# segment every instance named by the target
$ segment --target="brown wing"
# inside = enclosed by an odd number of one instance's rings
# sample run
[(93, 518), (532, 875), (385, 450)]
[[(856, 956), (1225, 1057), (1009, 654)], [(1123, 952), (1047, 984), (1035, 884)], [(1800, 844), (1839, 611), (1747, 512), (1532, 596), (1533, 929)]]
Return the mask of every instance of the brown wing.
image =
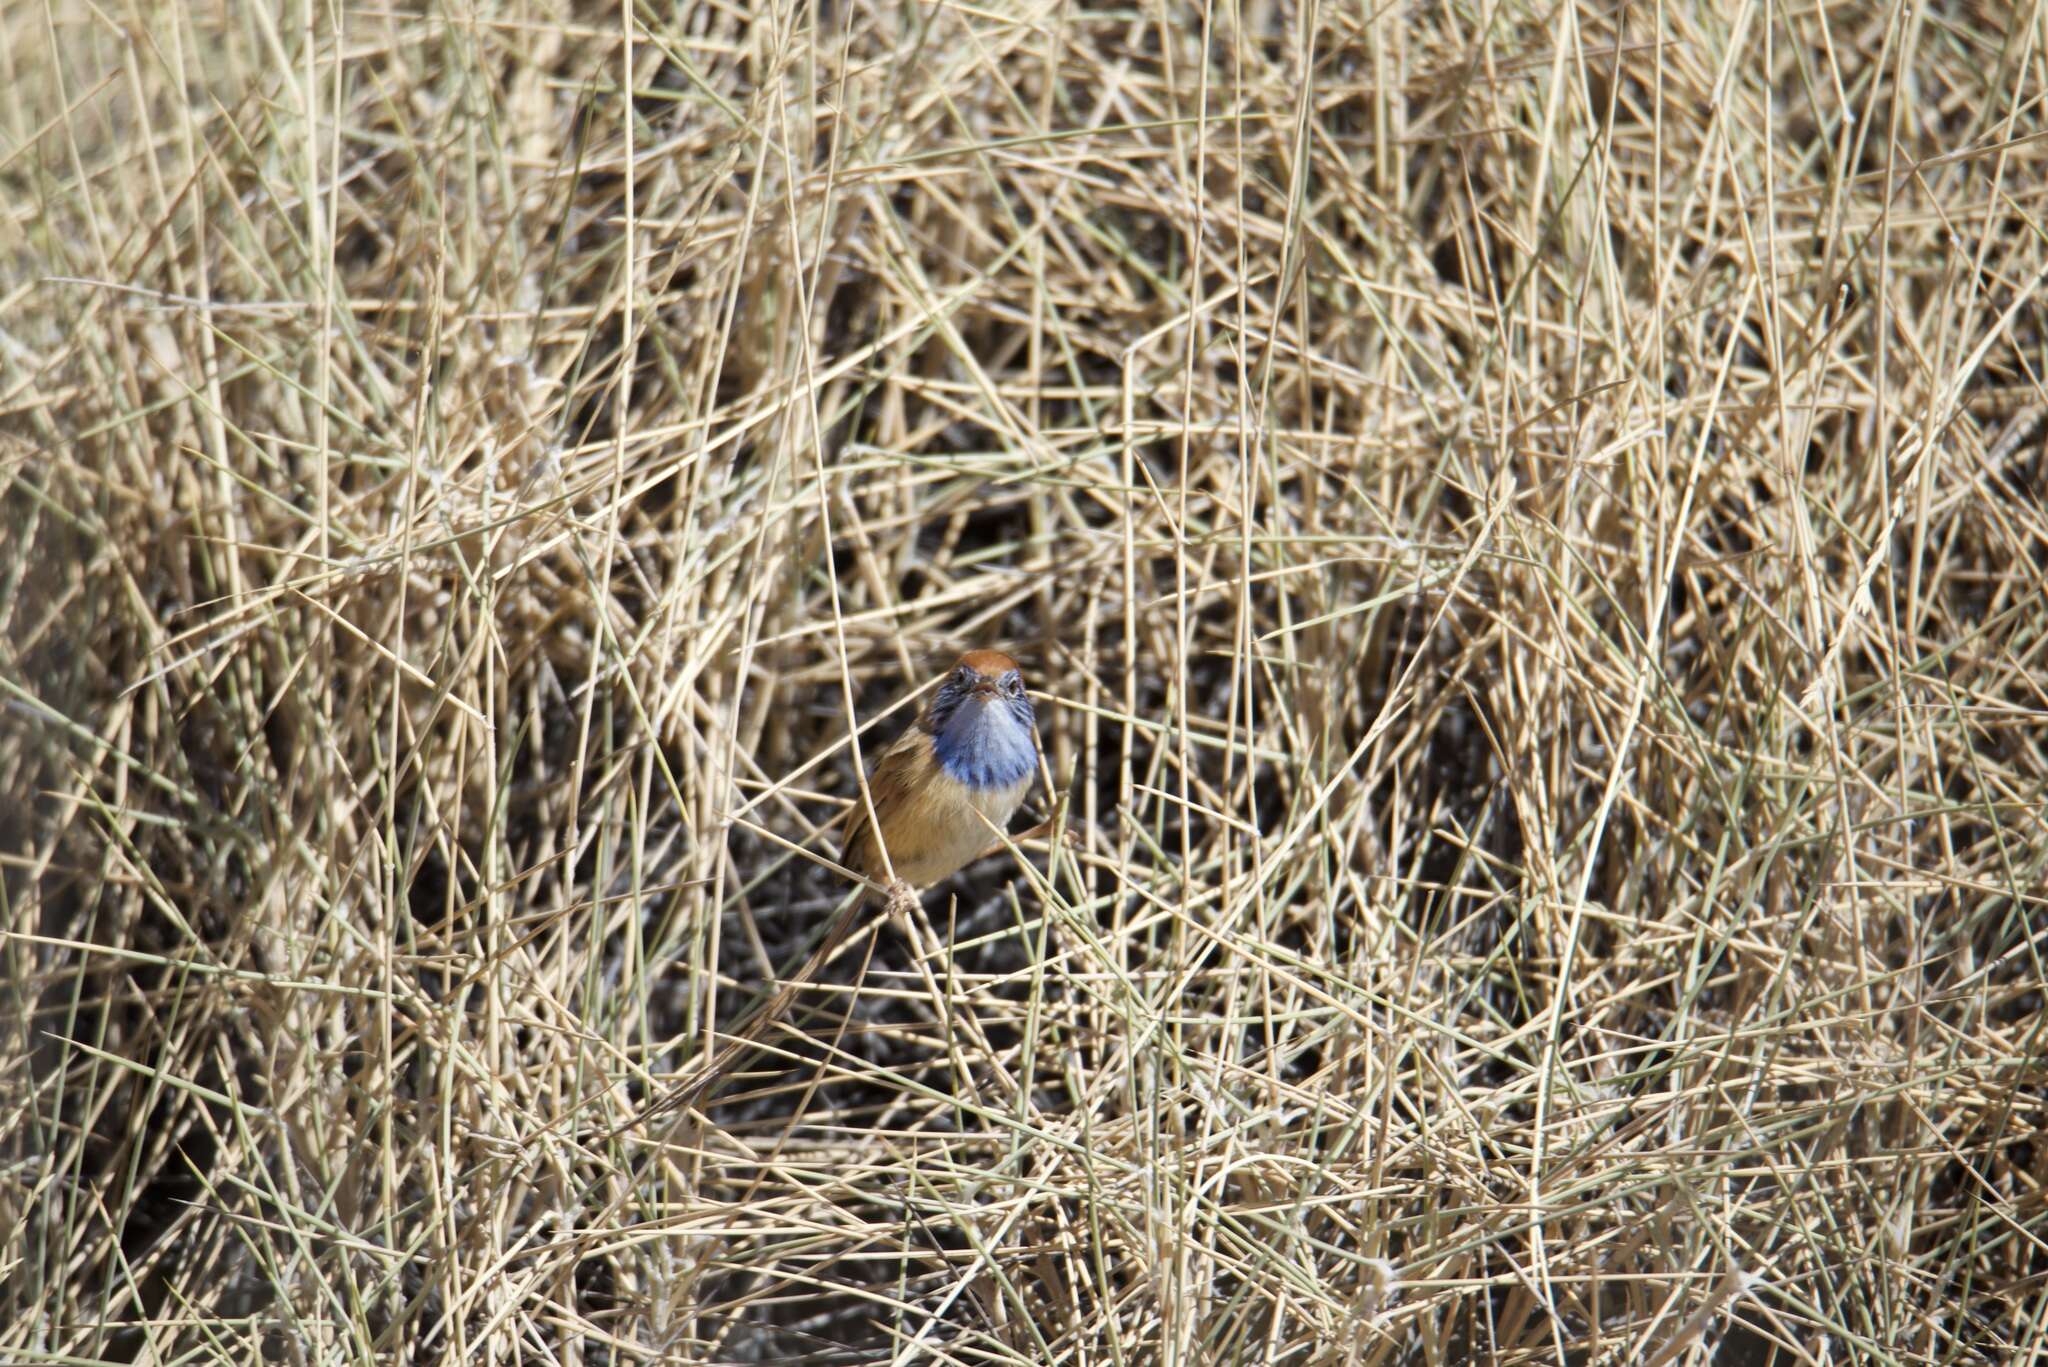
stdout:
[[(915, 725), (888, 747), (869, 775), (868, 786), (876, 814), (885, 829), (891, 829), (890, 856), (897, 865), (916, 861), (917, 851), (903, 847), (910, 836), (894, 818), (900, 816), (916, 792), (920, 771), (932, 765), (930, 737)], [(857, 794), (847, 816), (845, 833), (840, 845), (840, 862), (857, 873), (884, 884), (890, 877), (882, 861), (880, 844), (869, 821), (867, 803)]]

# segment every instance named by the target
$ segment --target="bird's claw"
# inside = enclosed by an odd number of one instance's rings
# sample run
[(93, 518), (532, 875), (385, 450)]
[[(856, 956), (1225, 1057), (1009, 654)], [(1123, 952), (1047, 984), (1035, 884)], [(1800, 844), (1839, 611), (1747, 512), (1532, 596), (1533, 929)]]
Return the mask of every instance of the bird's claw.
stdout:
[(919, 901), (916, 889), (902, 879), (895, 879), (888, 887), (886, 898), (886, 912), (892, 916), (905, 915), (918, 909)]

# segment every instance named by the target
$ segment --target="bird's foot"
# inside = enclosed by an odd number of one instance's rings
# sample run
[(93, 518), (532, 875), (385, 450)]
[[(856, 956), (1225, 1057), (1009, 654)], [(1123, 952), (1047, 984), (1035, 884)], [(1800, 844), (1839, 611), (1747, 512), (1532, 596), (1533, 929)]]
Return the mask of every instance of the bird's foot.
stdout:
[(920, 902), (917, 890), (902, 879), (896, 879), (889, 885), (885, 907), (887, 914), (892, 917), (905, 916), (919, 909)]

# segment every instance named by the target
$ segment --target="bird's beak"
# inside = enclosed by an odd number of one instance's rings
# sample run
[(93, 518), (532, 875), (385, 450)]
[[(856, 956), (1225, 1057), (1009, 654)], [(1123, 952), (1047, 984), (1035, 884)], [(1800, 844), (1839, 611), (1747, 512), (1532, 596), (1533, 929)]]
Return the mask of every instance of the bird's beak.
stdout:
[(994, 683), (986, 681), (980, 681), (973, 686), (972, 693), (976, 699), (984, 701), (992, 700), (998, 696), (999, 690)]

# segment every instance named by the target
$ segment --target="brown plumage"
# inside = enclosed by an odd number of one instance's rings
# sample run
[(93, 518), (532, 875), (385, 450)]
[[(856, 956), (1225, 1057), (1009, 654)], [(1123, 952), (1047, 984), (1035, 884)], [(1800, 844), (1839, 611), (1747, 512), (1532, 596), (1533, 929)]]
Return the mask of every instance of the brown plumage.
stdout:
[[(920, 725), (908, 731), (886, 750), (867, 781), (876, 816), (888, 837), (888, 860), (885, 865), (865, 801), (857, 796), (847, 816), (839, 861), (854, 872), (886, 887), (893, 881), (921, 889), (935, 885), (971, 862), (995, 842), (989, 827), (1001, 833), (1031, 784), (1030, 780), (981, 792), (935, 778), (934, 737)], [(975, 814), (987, 817), (987, 826)]]

